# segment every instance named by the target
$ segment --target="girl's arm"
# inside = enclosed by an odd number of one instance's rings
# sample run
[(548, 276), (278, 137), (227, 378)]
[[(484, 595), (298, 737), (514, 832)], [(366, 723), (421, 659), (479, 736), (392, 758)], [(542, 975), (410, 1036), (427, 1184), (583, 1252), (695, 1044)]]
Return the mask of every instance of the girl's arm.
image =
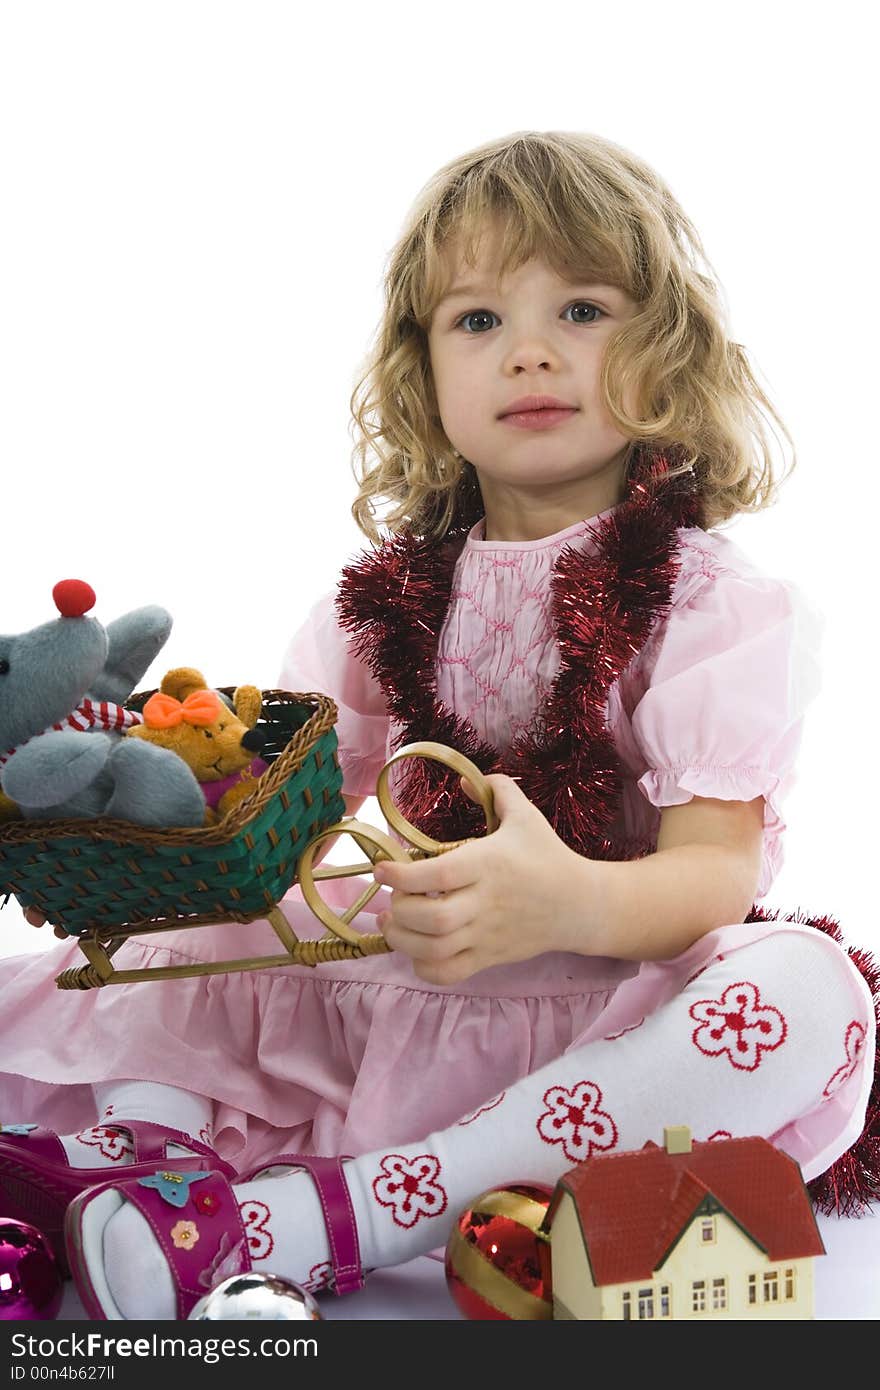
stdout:
[(710, 930), (743, 920), (754, 902), (761, 866), (764, 797), (745, 802), (694, 797), (689, 803), (663, 808), (656, 852), (638, 861), (602, 862), (575, 857), (569, 889), (573, 901), (583, 905), (567, 918), (561, 949), (635, 960), (666, 959), (678, 955)]

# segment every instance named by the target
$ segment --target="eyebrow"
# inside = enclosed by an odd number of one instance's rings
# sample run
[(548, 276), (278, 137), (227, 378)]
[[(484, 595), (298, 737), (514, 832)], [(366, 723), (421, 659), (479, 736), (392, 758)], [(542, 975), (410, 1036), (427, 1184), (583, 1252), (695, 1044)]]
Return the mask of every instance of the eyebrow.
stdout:
[[(483, 283), (470, 283), (454, 286), (443, 295), (437, 303), (437, 307), (451, 299), (485, 293), (495, 293), (499, 292), (497, 288)], [(596, 290), (615, 290), (619, 292), (619, 287), (602, 282), (592, 282), (578, 278), (566, 280), (566, 284), (572, 287), (578, 285), (585, 289)]]

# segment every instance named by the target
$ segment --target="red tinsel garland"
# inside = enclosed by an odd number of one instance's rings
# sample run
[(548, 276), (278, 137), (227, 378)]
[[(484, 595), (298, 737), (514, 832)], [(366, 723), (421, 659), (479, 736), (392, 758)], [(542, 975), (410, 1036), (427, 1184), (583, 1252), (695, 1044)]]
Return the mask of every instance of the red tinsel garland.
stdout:
[[(558, 557), (551, 582), (551, 604), (561, 661), (556, 679), (527, 729), (504, 755), (485, 742), (467, 720), (459, 718), (436, 698), (436, 653), (464, 533), (431, 544), (410, 533), (392, 538), (343, 571), (336, 602), (341, 624), (352, 634), (354, 650), (370, 667), (386, 694), (389, 711), (400, 726), (394, 747), (427, 738), (451, 745), (473, 761), (485, 773), (506, 773), (518, 781), (525, 795), (540, 808), (562, 840), (577, 852), (595, 859), (634, 859), (653, 850), (648, 840), (613, 838), (607, 833), (619, 811), (622, 783), (619, 759), (605, 718), (609, 690), (647, 640), (653, 626), (668, 609), (679, 564), (677, 528), (696, 525), (700, 503), (693, 474), (669, 479), (666, 454), (642, 452), (637, 459), (622, 506), (592, 529), (598, 544), (594, 555), (567, 545)], [(437, 839), (468, 839), (484, 832), (480, 809), (461, 796), (457, 776), (441, 765), (418, 760), (400, 766), (394, 794), (404, 816)]]
[[(679, 563), (677, 529), (697, 525), (701, 506), (693, 474), (668, 478), (668, 453), (640, 450), (621, 507), (591, 529), (598, 545), (592, 555), (567, 545), (558, 557), (551, 580), (551, 608), (562, 665), (528, 728), (504, 755), (483, 740), (471, 724), (438, 701), (435, 656), (449, 604), (456, 563), (473, 518), (466, 517), (440, 541), (426, 541), (411, 532), (392, 537), (343, 570), (336, 602), (341, 625), (352, 635), (352, 646), (382, 686), (391, 716), (399, 726), (393, 747), (429, 739), (456, 748), (486, 773), (510, 774), (570, 848), (591, 859), (633, 860), (654, 851), (654, 843), (609, 834), (619, 811), (623, 783), (619, 760), (606, 721), (607, 695), (669, 607)], [(481, 809), (462, 796), (456, 773), (425, 759), (398, 764), (394, 796), (405, 818), (439, 841), (472, 838), (485, 832)], [(880, 1193), (880, 1052), (862, 1137), (821, 1176), (809, 1184), (810, 1195), (821, 1211), (859, 1215)], [(867, 952), (851, 948), (847, 952), (870, 987), (880, 1024), (880, 970)], [(834, 919), (790, 914), (782, 918), (816, 927), (843, 943)], [(746, 922), (778, 920), (780, 915), (754, 905)]]
[[(878, 1046), (875, 1050), (873, 1078), (862, 1133), (858, 1140), (823, 1173), (807, 1184), (813, 1203), (823, 1212), (840, 1216), (860, 1216), (867, 1210), (871, 1202), (880, 1197), (880, 1034), (878, 1030)], [(860, 947), (846, 947), (838, 921), (827, 915), (811, 917), (799, 911), (786, 914), (753, 905), (744, 922), (790, 921), (814, 927), (832, 937), (846, 952), (867, 983), (873, 997), (875, 1017), (880, 1031), (880, 967), (871, 953)]]

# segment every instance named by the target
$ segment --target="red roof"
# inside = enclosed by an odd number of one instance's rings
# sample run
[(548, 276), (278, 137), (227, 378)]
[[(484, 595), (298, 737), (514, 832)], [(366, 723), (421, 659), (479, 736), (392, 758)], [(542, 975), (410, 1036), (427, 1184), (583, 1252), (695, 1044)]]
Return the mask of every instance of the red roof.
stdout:
[(801, 1171), (796, 1161), (761, 1137), (695, 1142), (690, 1153), (671, 1154), (649, 1141), (642, 1150), (595, 1155), (559, 1179), (545, 1222), (551, 1224), (563, 1191), (568, 1191), (575, 1201), (590, 1267), (597, 1286), (651, 1278), (702, 1203), (711, 1197), (773, 1261), (825, 1254)]

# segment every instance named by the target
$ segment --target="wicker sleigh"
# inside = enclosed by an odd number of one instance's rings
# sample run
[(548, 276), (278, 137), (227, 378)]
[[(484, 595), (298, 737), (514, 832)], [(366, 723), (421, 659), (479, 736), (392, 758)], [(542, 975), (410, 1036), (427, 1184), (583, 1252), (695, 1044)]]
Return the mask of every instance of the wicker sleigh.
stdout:
[[(315, 881), (367, 873), (380, 858), (406, 860), (455, 848), (429, 839), (407, 823), (390, 800), (386, 779), (392, 763), (405, 756), (435, 757), (469, 778), (479, 792), (490, 830), (495, 824), (491, 792), (478, 769), (455, 751), (438, 744), (415, 744), (400, 750), (382, 769), (376, 791), (388, 823), (416, 847), (408, 851), (384, 832), (346, 816), (335, 729), (337, 705), (326, 694), (263, 690), (259, 727), (267, 739), (260, 755), (269, 765), (251, 793), (214, 827), (155, 829), (111, 819), (15, 821), (0, 828), (0, 892), (15, 896), (22, 908), (35, 908), (77, 938), (88, 964), (66, 970), (55, 979), (60, 990), (85, 989), (116, 983), (177, 978), (362, 957), (389, 950), (380, 933), (359, 933), (350, 923), (379, 888), (371, 881), (353, 905), (340, 917), (320, 897)], [(116, 970), (111, 957), (130, 936), (144, 937), (231, 921), (244, 924), (267, 918), (284, 948), (283, 954), (177, 966)], [(278, 903), (298, 878), (307, 904), (327, 929), (320, 940), (299, 941)], [(352, 836), (368, 861), (319, 869), (313, 867), (320, 848), (343, 832)], [(130, 697), (128, 707), (142, 709), (153, 690)], [(235, 687), (220, 688), (231, 697)]]

